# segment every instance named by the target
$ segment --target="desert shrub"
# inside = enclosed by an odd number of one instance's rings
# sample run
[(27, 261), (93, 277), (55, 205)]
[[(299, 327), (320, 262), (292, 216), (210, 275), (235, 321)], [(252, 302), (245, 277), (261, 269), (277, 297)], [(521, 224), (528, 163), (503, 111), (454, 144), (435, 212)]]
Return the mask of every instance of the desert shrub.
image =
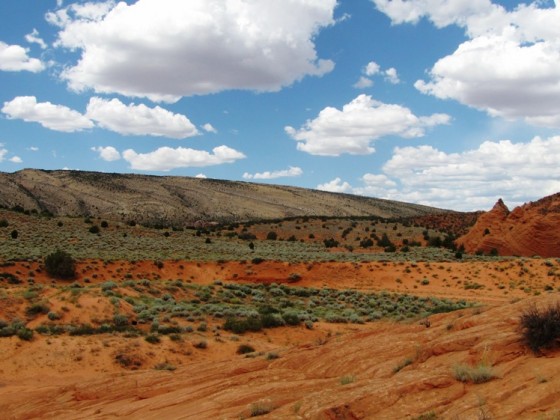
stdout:
[(332, 238), (328, 239), (325, 239), (323, 242), (325, 247), (327, 248), (331, 248), (338, 247), (339, 243), (339, 242)]
[(353, 383), (355, 380), (355, 376), (353, 375), (346, 375), (340, 378), (340, 384), (343, 385), (347, 385)]
[(163, 370), (172, 371), (176, 370), (176, 367), (173, 365), (167, 362), (161, 362), (163, 363), (159, 363), (154, 366), (154, 369), (159, 370)]
[(391, 242), (386, 233), (383, 233), (382, 238), (377, 241), (377, 245), (380, 247), (386, 248), (387, 247), (394, 247), (394, 244)]
[(536, 353), (540, 352), (540, 348), (549, 348), (556, 345), (560, 336), (560, 303), (557, 303), (541, 310), (536, 307), (536, 305), (532, 305), (523, 312), (520, 318), (520, 323), (523, 339), (527, 346)]
[(296, 273), (291, 273), (288, 278), (288, 282), (291, 283), (297, 282), (301, 280), (302, 278), (302, 276), (300, 274)]
[(93, 234), (97, 234), (101, 231), (100, 230), (99, 226), (95, 225), (94, 225), (89, 228), (89, 232)]
[(60, 314), (59, 314), (55, 312), (48, 312), (47, 317), (48, 315), (48, 319), (52, 321), (59, 320), (61, 318)]
[(22, 328), (18, 330), (17, 331), (17, 335), (21, 340), (30, 341), (33, 337), (33, 330), (26, 328)]
[(48, 274), (52, 277), (63, 279), (73, 279), (75, 276), (75, 262), (71, 255), (65, 251), (57, 250), (57, 251), (48, 255), (45, 259), (45, 268)]
[(151, 344), (157, 344), (161, 342), (161, 340), (157, 335), (153, 334), (150, 334), (145, 337), (145, 341), (146, 341)]
[(175, 334), (179, 334), (183, 332), (183, 329), (179, 326), (158, 326), (157, 332), (160, 334), (164, 335)]
[(236, 334), (241, 334), (247, 331), (252, 331), (254, 332), (262, 330), (263, 326), (261, 317), (252, 316), (254, 317), (240, 318), (228, 317), (225, 322), (223, 327), (225, 331), (230, 331)]
[(270, 403), (260, 402), (258, 403), (252, 404), (250, 411), (250, 417), (255, 417), (264, 415), (269, 414), (272, 410), (273, 412), (273, 407)]
[(5, 273), (0, 273), (0, 280), (7, 280), (9, 284), (21, 284), (21, 280), (15, 275), (11, 273), (3, 272)]
[(19, 235), (18, 231), (17, 230), (13, 230), (10, 235), (11, 235), (12, 240), (13, 239), (17, 239)]
[(109, 226), (107, 221), (103, 220), (100, 225), (103, 228), (108, 228), (108, 226)]
[(256, 235), (246, 232), (248, 233), (242, 233), (238, 235), (239, 239), (243, 240), (252, 241), (250, 240), (255, 240), (257, 239)]
[(9, 226), (9, 222), (5, 219), (1, 219), (0, 222), (0, 228), (4, 228)]
[(82, 325), (71, 326), (69, 329), (69, 335), (74, 336), (91, 335), (96, 334), (99, 332), (96, 328), (89, 324), (80, 324)]
[(237, 349), (236, 353), (239, 354), (245, 354), (254, 352), (255, 350), (251, 345), (245, 344), (241, 344)]
[(277, 233), (273, 231), (269, 231), (271, 232), (268, 232), (266, 239), (269, 240), (276, 240), (277, 238)]
[(32, 317), (36, 315), (49, 313), (49, 307), (47, 304), (43, 303), (36, 303), (29, 306), (26, 310), (26, 315)]
[(373, 240), (369, 238), (367, 238), (365, 239), (360, 241), (360, 246), (363, 248), (369, 248), (373, 246)]
[(291, 326), (299, 325), (301, 321), (299, 317), (298, 313), (292, 310), (288, 310), (290, 311), (287, 311), (282, 314), (282, 318), (288, 326), (289, 325), (293, 325)]
[(202, 340), (195, 343), (193, 343), (193, 346), (198, 349), (206, 349), (208, 346), (207, 342), (204, 340)]
[(129, 321), (128, 316), (125, 314), (115, 314), (113, 318), (113, 322), (115, 326), (120, 327), (128, 325)]
[(478, 384), (482, 383), (487, 382), (496, 377), (496, 375), (490, 365), (482, 362), (474, 366), (463, 364), (455, 365), (453, 369), (454, 378), (462, 382), (468, 382)]
[(118, 285), (113, 281), (107, 281), (102, 284), (101, 285), (101, 290), (104, 292), (111, 290), (117, 287)]
[(397, 364), (393, 369), (393, 373), (397, 373), (405, 367), (410, 365), (413, 363), (413, 359), (409, 357), (405, 359), (404, 359)]

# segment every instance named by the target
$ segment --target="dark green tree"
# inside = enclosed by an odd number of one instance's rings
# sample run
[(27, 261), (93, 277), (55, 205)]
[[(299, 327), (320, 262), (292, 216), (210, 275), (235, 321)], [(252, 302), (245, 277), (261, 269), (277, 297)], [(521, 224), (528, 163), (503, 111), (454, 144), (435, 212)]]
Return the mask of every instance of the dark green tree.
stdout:
[(57, 251), (48, 255), (45, 259), (45, 268), (47, 272), (51, 277), (63, 279), (72, 279), (76, 277), (75, 268), (75, 262), (73, 258), (70, 254), (66, 252), (61, 250), (57, 250)]

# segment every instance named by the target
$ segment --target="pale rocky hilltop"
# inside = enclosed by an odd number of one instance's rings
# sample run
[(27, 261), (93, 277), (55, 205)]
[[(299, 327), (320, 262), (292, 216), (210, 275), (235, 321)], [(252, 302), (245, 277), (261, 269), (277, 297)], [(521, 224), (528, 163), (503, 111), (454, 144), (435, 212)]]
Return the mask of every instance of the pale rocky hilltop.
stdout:
[(154, 176), (131, 174), (117, 174), (77, 171), (53, 171), (26, 169), (13, 173), (0, 173), (0, 205), (9, 208), (20, 206), (27, 210), (46, 211), (56, 215), (104, 217), (149, 224), (184, 225), (201, 220), (222, 222), (281, 218), (293, 216), (360, 216), (407, 217), (446, 212), (443, 210), (414, 204), (285, 186), (171, 176)]

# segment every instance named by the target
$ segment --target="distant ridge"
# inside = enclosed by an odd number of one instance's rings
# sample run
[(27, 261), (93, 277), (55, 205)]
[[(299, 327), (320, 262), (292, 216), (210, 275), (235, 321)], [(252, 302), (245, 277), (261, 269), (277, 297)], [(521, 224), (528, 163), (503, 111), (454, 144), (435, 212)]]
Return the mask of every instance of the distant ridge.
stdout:
[(14, 173), (0, 173), (0, 206), (8, 208), (20, 206), (27, 210), (45, 211), (57, 216), (103, 217), (147, 224), (159, 224), (183, 226), (200, 220), (222, 222), (282, 218), (296, 216), (376, 216), (388, 218), (411, 217), (449, 212), (445, 210), (415, 204), (286, 186), (187, 177), (108, 173), (79, 171), (25, 169)]

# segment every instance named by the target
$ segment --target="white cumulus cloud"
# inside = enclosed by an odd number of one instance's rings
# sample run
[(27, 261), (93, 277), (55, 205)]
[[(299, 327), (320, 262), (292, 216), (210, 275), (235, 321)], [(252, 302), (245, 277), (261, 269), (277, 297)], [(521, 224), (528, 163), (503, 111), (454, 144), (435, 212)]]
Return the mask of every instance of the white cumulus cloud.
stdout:
[(201, 167), (231, 163), (246, 157), (243, 153), (223, 145), (214, 148), (211, 152), (180, 147), (176, 148), (164, 147), (159, 148), (152, 152), (143, 154), (138, 153), (131, 149), (126, 150), (122, 153), (122, 157), (129, 163), (132, 169), (143, 170), (168, 171), (178, 168)]
[(425, 117), (418, 117), (408, 108), (393, 104), (385, 104), (375, 100), (370, 96), (362, 94), (349, 103), (343, 106), (342, 110), (331, 107), (324, 108), (314, 120), (310, 120), (299, 130), (289, 126), (284, 129), (290, 136), (298, 142), (297, 149), (314, 155), (333, 156), (338, 156), (344, 153), (359, 155), (370, 154), (376, 150), (370, 144), (375, 140), (383, 136), (394, 135), (406, 138), (422, 137), (426, 128), (449, 123), (450, 117), (444, 114), (435, 114)]
[(317, 187), (318, 190), (340, 193), (353, 193), (353, 189), (351, 185), (347, 182), (343, 182), (339, 176), (331, 181), (327, 182), (323, 184), (319, 184)]
[(80, 113), (62, 105), (56, 105), (49, 102), (44, 102), (38, 103), (36, 97), (32, 96), (19, 96), (10, 101), (4, 103), (2, 110), (10, 119), (20, 119), (29, 122), (36, 122), (49, 129), (64, 132), (74, 132), (95, 127), (92, 121)]
[(23, 71), (29, 71), (35, 73), (41, 72), (45, 67), (41, 60), (34, 58), (28, 57), (28, 50), (18, 45), (9, 45), (1, 41), (0, 42), (0, 71), (10, 71), (14, 72)]
[(361, 78), (352, 86), (358, 89), (363, 89), (372, 87), (374, 83), (372, 80), (364, 76), (359, 77)]
[(124, 135), (139, 135), (162, 136), (180, 139), (198, 135), (199, 132), (186, 116), (179, 114), (175, 114), (158, 106), (151, 108), (141, 104), (137, 105), (133, 104), (126, 105), (117, 99), (107, 100), (97, 97), (91, 98), (87, 107), (87, 117), (97, 122), (99, 126)]
[[(0, 143), (0, 162), (3, 162), (8, 154), (8, 150), (5, 148), (3, 143)], [(13, 163), (23, 163), (22, 159), (18, 156), (14, 156), (6, 160), (8, 160)]]
[(443, 208), (468, 211), (475, 210), (489, 210), (500, 196), (511, 206), (538, 199), (560, 191), (560, 135), (545, 139), (536, 137), (527, 142), (514, 143), (509, 140), (483, 142), (477, 149), (469, 150), (459, 153), (447, 153), (428, 145), (413, 147), (396, 148), (392, 156), (382, 167), (382, 173), (367, 173), (361, 179), (361, 185), (352, 186), (339, 178), (327, 184), (325, 189), (335, 190), (338, 186), (346, 192), (407, 202), (413, 202)]
[(260, 173), (251, 174), (247, 172), (243, 174), (243, 179), (274, 179), (286, 177), (297, 177), (303, 175), (303, 170), (298, 167), (289, 167), (288, 169), (284, 170), (271, 171), (267, 171)]
[(25, 40), (30, 43), (34, 43), (40, 46), (41, 49), (46, 49), (47, 45), (41, 37), (40, 39), (39, 33), (36, 29), (32, 29), (34, 30), (29, 34), (25, 35)]
[(334, 24), (333, 13), (337, 0), (270, 0), (266, 1), (180, 0), (139, 0), (131, 4), (120, 2), (85, 3), (82, 8), (72, 5), (49, 14), (48, 21), (61, 28), (56, 45), (60, 47), (79, 51), (81, 58), (63, 72), (62, 77), (75, 90), (93, 89), (97, 92), (122, 94), (133, 97), (147, 97), (156, 101), (176, 101), (182, 96), (212, 93), (230, 89), (246, 89), (258, 91), (276, 91), (308, 75), (320, 76), (332, 70), (335, 64), (327, 59), (320, 59), (315, 49), (314, 38), (321, 28)]
[(364, 69), (364, 74), (367, 76), (372, 76), (378, 74), (380, 71), (380, 65), (375, 62), (372, 61), (368, 63)]
[(363, 68), (362, 72), (363, 74), (357, 82), (353, 86), (354, 88), (363, 89), (372, 87), (374, 83), (370, 77), (378, 75), (384, 75), (384, 80), (392, 84), (396, 84), (401, 83), (397, 73), (396, 69), (392, 67), (386, 70), (382, 70), (380, 65), (373, 61), (371, 61)]
[(392, 84), (396, 84), (400, 83), (400, 80), (396, 69), (394, 68), (390, 68), (384, 71), (385, 78), (388, 82)]
[(202, 127), (205, 131), (210, 133), (214, 133), (214, 134), (218, 132), (216, 128), (215, 128), (209, 123), (207, 123), (202, 126)]
[(494, 116), (510, 120), (521, 119), (530, 124), (551, 127), (560, 127), (560, 27), (560, 6), (557, 1), (553, 7), (545, 7), (543, 1), (520, 5), (510, 11), (487, 0), (464, 1), (430, 0), (373, 0), (379, 9), (390, 17), (394, 23), (416, 22), (423, 17), (429, 19), (438, 27), (457, 25), (464, 28), (469, 39), (462, 43), (453, 53), (438, 60), (429, 72), (430, 80), (418, 80), (415, 85), (421, 92), (444, 99), (451, 99)]
[(121, 159), (121, 155), (119, 151), (115, 148), (111, 146), (103, 147), (99, 146), (101, 147), (92, 147), (91, 150), (95, 152), (99, 153), (100, 158), (108, 162), (115, 161)]

